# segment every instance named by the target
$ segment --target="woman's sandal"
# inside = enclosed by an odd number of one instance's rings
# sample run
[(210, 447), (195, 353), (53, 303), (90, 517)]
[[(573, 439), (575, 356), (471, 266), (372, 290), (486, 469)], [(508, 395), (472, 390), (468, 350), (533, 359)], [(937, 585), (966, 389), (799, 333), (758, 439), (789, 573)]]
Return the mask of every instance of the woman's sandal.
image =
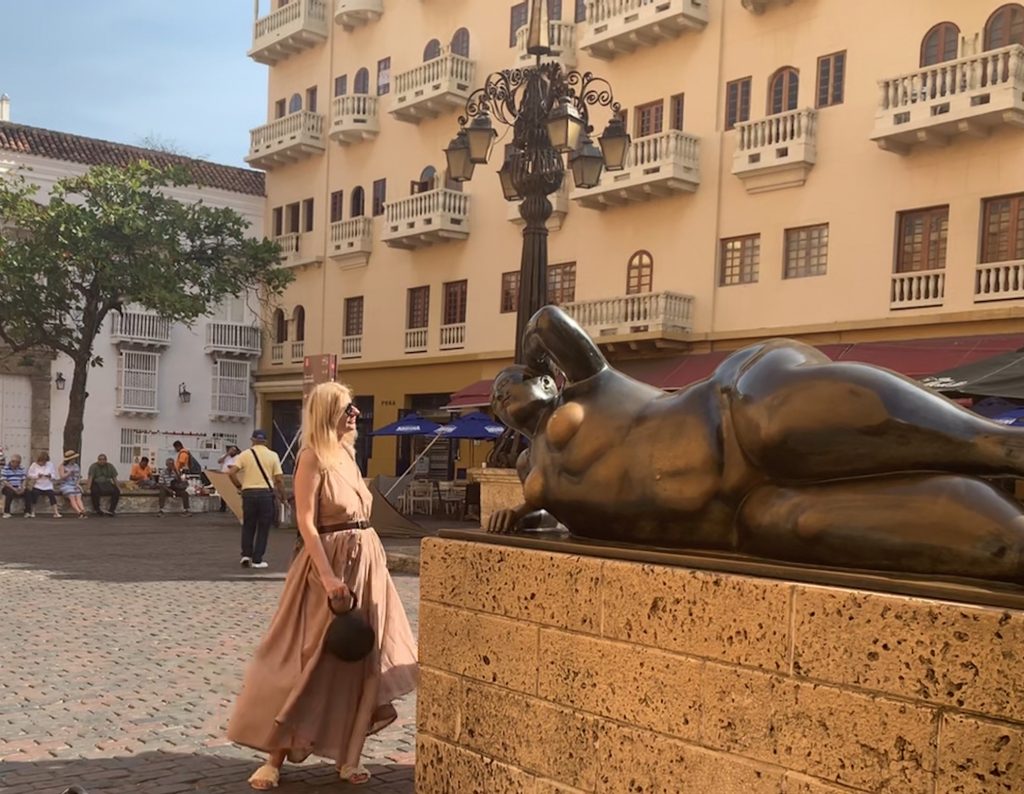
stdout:
[(269, 790), (275, 788), (279, 785), (280, 773), (280, 769), (267, 762), (255, 771), (248, 780), (249, 785), (256, 790)]
[(342, 781), (354, 785), (359, 785), (368, 783), (371, 778), (370, 772), (362, 766), (345, 765), (339, 768), (339, 774)]

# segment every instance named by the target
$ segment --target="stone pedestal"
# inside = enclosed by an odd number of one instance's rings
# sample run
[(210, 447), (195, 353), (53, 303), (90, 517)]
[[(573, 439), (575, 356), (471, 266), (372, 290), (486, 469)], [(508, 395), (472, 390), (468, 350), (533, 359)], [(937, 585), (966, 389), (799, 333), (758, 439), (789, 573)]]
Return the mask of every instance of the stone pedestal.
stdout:
[(490, 514), (497, 510), (516, 507), (523, 502), (523, 496), (522, 485), (515, 469), (495, 468), (472, 468), (467, 473), (467, 478), (471, 481), (481, 483), (481, 526), (486, 528)]
[(581, 792), (835, 794), (882, 792), (901, 794), (1024, 792), (1024, 611), (681, 567), (449, 539), (426, 539), (422, 545), (420, 629), (421, 686), (418, 695), (417, 790), (434, 794), (577, 794)]

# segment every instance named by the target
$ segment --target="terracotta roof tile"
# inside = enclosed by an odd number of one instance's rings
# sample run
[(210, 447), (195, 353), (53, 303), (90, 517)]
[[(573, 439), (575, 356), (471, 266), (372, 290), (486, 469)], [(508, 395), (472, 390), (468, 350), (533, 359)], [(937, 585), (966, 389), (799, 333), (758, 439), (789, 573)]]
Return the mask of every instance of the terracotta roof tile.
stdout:
[(265, 195), (265, 180), (263, 172), (223, 165), (169, 153), (8, 122), (0, 122), (0, 152), (7, 151), (90, 165), (124, 165), (144, 159), (156, 166), (182, 165), (189, 169), (198, 185), (239, 193), (261, 196)]

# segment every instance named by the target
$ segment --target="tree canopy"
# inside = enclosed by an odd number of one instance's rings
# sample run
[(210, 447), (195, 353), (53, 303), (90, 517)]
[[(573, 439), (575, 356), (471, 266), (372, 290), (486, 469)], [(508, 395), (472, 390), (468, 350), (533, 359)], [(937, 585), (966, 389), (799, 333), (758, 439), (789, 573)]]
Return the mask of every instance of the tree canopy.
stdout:
[(96, 166), (84, 175), (59, 179), (46, 200), (36, 201), (37, 188), (21, 176), (0, 180), (0, 332), (0, 339), (13, 351), (36, 350), (67, 354), (75, 365), (65, 443), (68, 448), (79, 449), (87, 370), (103, 363), (93, 352), (94, 341), (109, 313), (138, 305), (174, 322), (190, 323), (214, 310), (225, 298), (255, 291), (267, 298), (281, 293), (293, 277), (290, 271), (279, 267), (280, 253), (275, 242), (248, 238), (247, 221), (234, 209), (178, 201), (168, 195), (169, 188), (195, 184), (186, 167), (158, 168), (142, 161), (125, 167)]

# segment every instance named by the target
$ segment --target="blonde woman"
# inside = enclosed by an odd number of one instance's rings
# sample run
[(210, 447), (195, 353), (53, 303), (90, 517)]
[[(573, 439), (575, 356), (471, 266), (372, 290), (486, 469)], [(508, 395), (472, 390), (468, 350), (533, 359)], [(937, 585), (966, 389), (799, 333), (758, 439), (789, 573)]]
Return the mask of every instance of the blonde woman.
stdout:
[[(392, 701), (414, 690), (417, 670), (415, 643), (404, 609), (386, 567), (385, 551), (369, 520), (372, 498), (354, 458), (357, 411), (349, 387), (327, 382), (312, 390), (303, 413), (302, 447), (294, 477), (295, 504), (300, 537), (276, 613), (249, 666), (227, 730), (231, 741), (269, 753), (268, 761), (249, 778), (250, 787), (261, 791), (277, 787), (284, 759), (297, 763), (312, 754), (334, 760), (343, 781), (355, 784), (367, 783), (371, 776), (359, 763), (366, 737), (393, 722), (397, 715)], [(324, 636), (332, 618), (328, 598), (345, 609), (354, 606), (375, 630), (375, 648), (360, 662), (344, 662), (324, 650)]]

